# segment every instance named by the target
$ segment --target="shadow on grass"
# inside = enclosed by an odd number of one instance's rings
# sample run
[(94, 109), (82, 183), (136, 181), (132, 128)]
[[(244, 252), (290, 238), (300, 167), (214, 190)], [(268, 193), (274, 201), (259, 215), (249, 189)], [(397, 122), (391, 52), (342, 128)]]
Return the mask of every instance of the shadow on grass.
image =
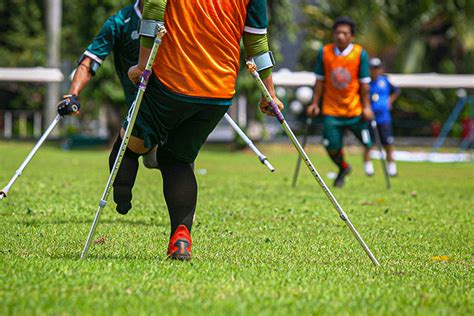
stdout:
[(160, 262), (168, 259), (164, 256), (154, 255), (147, 255), (139, 254), (141, 255), (133, 254), (90, 254), (83, 260), (80, 259), (82, 249), (79, 251), (73, 252), (60, 254), (56, 254), (49, 256), (44, 257), (54, 260), (70, 260), (82, 262), (86, 263), (89, 261), (99, 262), (107, 260), (115, 260), (120, 261), (125, 260), (130, 261), (128, 260), (151, 261), (158, 261)]
[[(59, 225), (70, 224), (92, 224), (93, 217), (90, 219), (75, 219), (65, 220), (61, 219), (53, 220), (50, 219), (46, 220), (23, 220), (13, 221), (17, 224), (22, 224), (27, 226), (45, 224), (55, 224)], [(164, 223), (157, 221), (134, 220), (126, 219), (107, 219), (103, 220), (101, 219), (98, 224), (123, 224), (135, 226), (149, 226), (149, 227), (153, 226), (160, 227), (168, 226), (168, 223)]]

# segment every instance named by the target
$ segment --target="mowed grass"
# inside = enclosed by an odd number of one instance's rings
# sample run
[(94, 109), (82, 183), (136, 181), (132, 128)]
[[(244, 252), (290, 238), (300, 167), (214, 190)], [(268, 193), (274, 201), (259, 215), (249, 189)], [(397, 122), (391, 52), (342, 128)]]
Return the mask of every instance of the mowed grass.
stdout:
[[(472, 315), (474, 311), (473, 268), (474, 264), (473, 213), (474, 165), (470, 163), (444, 164), (418, 163), (399, 163), (399, 177), (392, 179), (393, 189), (387, 193), (379, 164), (375, 161), (376, 177), (368, 178), (363, 175), (361, 157), (355, 150), (348, 157), (354, 170), (346, 186), (333, 192), (360, 233), (381, 263), (381, 267), (374, 267), (303, 164), (297, 188), (291, 189), (291, 179), (297, 155), (290, 145), (269, 145), (260, 147), (278, 170), (272, 174), (261, 165), (251, 151), (233, 152), (221, 147), (206, 145), (196, 163), (199, 198), (193, 233), (193, 262), (173, 262), (165, 258), (169, 232), (169, 221), (161, 187), (159, 171), (140, 168), (134, 192), (133, 209), (127, 216), (118, 215), (111, 199), (102, 214), (94, 239), (102, 242), (92, 244), (87, 261), (79, 258), (107, 179), (107, 151), (63, 151), (53, 146), (43, 146), (12, 189), (8, 198), (0, 201), (0, 314), (260, 314), (264, 315), (277, 314), (403, 314)], [(0, 146), (0, 185), (6, 184), (33, 145), (2, 142)], [(320, 147), (312, 146), (308, 152), (325, 180), (328, 172), (336, 170)]]

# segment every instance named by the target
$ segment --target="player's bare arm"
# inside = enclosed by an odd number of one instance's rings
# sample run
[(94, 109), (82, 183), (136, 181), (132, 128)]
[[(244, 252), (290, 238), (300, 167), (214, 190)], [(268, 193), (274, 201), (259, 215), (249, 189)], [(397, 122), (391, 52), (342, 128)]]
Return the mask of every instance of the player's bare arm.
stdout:
[(374, 116), (370, 103), (370, 88), (368, 83), (362, 83), (360, 87), (360, 93), (361, 101), (363, 106), (362, 113), (363, 118), (367, 121), (369, 121), (373, 120)]
[(323, 91), (323, 81), (319, 80), (316, 80), (316, 82), (313, 88), (313, 99), (311, 103), (307, 108), (306, 111), (308, 116), (311, 117), (316, 117), (320, 112), (320, 108), (319, 104)]
[(390, 94), (389, 103), (389, 110), (393, 110), (392, 109), (393, 104), (400, 95), (402, 90), (398, 89), (397, 90)]
[(68, 94), (78, 96), (82, 90), (88, 83), (92, 77), (91, 67), (92, 65), (92, 58), (85, 56), (78, 66), (76, 70), (69, 90)]

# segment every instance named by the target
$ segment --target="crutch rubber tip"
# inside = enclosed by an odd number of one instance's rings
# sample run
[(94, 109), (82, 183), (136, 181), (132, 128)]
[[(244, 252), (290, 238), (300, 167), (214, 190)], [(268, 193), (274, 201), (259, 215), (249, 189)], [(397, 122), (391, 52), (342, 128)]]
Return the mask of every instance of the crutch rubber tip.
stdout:
[(272, 172), (276, 171), (275, 170), (275, 169), (266, 158), (262, 160), (262, 163)]

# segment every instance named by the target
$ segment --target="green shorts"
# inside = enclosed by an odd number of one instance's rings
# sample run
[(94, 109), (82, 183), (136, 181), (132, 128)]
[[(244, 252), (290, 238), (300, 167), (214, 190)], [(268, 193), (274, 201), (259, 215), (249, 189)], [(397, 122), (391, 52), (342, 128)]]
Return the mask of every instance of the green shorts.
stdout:
[[(202, 103), (202, 98), (194, 102), (182, 101), (172, 97), (172, 93), (164, 90), (165, 89), (159, 82), (155, 75), (151, 75), (141, 103), (139, 112), (136, 119), (134, 127), (132, 131), (132, 135), (144, 140), (145, 147), (150, 149), (158, 144), (158, 151), (157, 156), (162, 161), (181, 161), (187, 163), (192, 163), (196, 158), (200, 149), (207, 138), (228, 110), (229, 106)], [(128, 123), (125, 119), (122, 127), (126, 128)]]
[(323, 143), (327, 150), (338, 150), (342, 149), (344, 132), (347, 129), (351, 130), (354, 135), (360, 140), (364, 147), (369, 148), (372, 146), (369, 129), (369, 123), (360, 116), (348, 118), (329, 116), (324, 116), (323, 121)]

